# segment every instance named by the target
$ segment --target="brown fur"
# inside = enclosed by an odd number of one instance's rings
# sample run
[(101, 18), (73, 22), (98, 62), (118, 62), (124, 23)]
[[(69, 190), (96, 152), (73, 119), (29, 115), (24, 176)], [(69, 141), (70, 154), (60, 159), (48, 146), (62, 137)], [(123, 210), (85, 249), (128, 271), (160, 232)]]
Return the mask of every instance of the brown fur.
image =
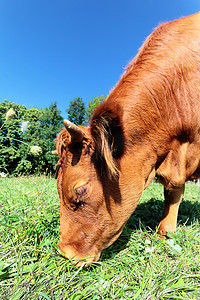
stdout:
[[(116, 87), (112, 90), (104, 103), (95, 111), (89, 127), (84, 129), (84, 140), (78, 145), (70, 145), (70, 137), (65, 129), (58, 137), (57, 148), (60, 158), (64, 163), (59, 176), (61, 201), (61, 236), (59, 245), (61, 250), (69, 257), (82, 258), (89, 255), (88, 263), (98, 258), (101, 251), (112, 243), (119, 235), (131, 214), (134, 210), (144, 189), (148, 186), (156, 174), (165, 187), (165, 207), (162, 220), (159, 226), (158, 232), (163, 235), (167, 235), (168, 231), (175, 231), (178, 209), (184, 190), (184, 183), (187, 178), (198, 178), (200, 174), (200, 13), (159, 26), (150, 36), (149, 36), (137, 55), (127, 68)], [(76, 214), (71, 212), (71, 203), (75, 203), (74, 187), (79, 185), (92, 187), (85, 200), (80, 202), (83, 206), (76, 210)]]

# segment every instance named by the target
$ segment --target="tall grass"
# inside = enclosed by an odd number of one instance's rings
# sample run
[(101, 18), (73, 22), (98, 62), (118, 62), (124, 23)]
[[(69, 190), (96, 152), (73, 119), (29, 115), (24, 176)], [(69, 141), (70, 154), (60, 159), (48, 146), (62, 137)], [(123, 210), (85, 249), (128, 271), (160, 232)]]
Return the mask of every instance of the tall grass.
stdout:
[(49, 299), (53, 300), (68, 299), (72, 300), (87, 299), (200, 299), (200, 230), (199, 226), (200, 214), (200, 191), (195, 183), (187, 183), (185, 196), (180, 208), (177, 233), (171, 234), (171, 238), (164, 241), (158, 239), (156, 235), (156, 227), (162, 215), (163, 203), (163, 195), (162, 186), (153, 183), (144, 193), (139, 205), (127, 224), (119, 239), (111, 246), (103, 251), (100, 261), (86, 269), (82, 266), (78, 268), (74, 267), (72, 263), (58, 254), (57, 247), (59, 232), (59, 200), (56, 189), (56, 183), (55, 179), (44, 177), (19, 178), (0, 178), (0, 204), (1, 210), (0, 221), (0, 299)]

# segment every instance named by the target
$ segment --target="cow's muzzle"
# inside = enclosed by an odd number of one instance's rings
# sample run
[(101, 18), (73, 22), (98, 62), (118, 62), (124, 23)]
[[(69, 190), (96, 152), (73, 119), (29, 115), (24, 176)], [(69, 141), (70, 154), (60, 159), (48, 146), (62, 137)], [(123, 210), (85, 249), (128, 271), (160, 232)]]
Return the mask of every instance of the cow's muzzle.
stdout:
[(60, 240), (58, 245), (61, 255), (62, 255), (73, 262), (74, 265), (78, 267), (84, 265), (84, 267), (88, 267), (89, 265), (90, 264), (98, 261), (100, 256), (101, 252), (96, 252), (98, 251), (93, 250), (88, 253), (81, 253), (77, 250), (74, 249), (72, 245), (64, 243)]

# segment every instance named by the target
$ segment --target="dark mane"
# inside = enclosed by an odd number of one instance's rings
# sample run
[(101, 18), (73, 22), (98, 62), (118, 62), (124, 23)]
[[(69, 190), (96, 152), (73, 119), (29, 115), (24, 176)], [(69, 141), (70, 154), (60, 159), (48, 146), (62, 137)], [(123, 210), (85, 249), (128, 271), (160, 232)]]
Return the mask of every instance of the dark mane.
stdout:
[(107, 101), (99, 107), (95, 112), (91, 121), (90, 127), (91, 129), (91, 134), (94, 140), (97, 157), (101, 162), (101, 164), (105, 166), (107, 175), (111, 179), (115, 179), (118, 175), (118, 164), (116, 159), (122, 155), (124, 151), (124, 141), (122, 121), (122, 116), (120, 112), (120, 107), (117, 105), (113, 105), (111, 109), (111, 107), (106, 105)]

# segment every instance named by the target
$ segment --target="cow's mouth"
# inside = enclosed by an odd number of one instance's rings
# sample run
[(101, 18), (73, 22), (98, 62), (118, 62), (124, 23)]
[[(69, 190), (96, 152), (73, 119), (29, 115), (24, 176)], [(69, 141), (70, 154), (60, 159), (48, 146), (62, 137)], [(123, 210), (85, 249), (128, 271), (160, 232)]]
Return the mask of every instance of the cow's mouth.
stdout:
[(92, 263), (98, 262), (101, 252), (93, 251), (89, 252), (91, 253), (86, 255), (81, 254), (76, 251), (74, 251), (73, 247), (69, 246), (67, 246), (61, 247), (59, 244), (58, 247), (58, 252), (64, 257), (73, 262), (73, 264), (77, 267), (87, 267)]

